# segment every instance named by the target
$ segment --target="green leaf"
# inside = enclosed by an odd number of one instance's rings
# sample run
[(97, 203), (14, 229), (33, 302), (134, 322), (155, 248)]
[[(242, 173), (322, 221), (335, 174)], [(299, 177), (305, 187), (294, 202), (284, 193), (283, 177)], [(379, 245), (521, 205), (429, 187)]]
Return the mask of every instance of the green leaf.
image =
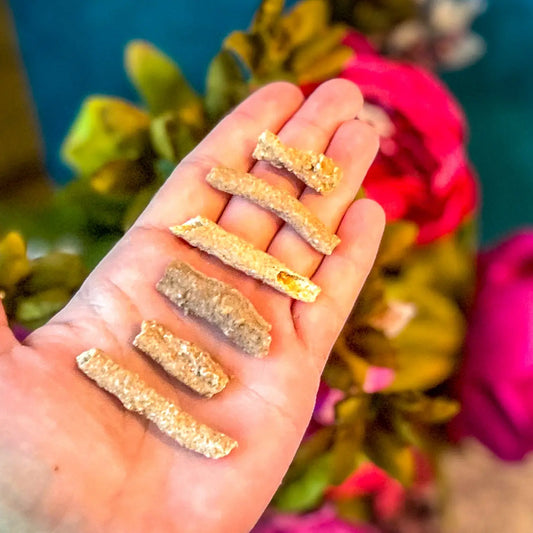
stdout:
[(413, 421), (396, 410), (393, 410), (387, 415), (391, 422), (392, 427), (399, 439), (403, 440), (406, 444), (414, 446), (417, 450), (425, 450), (432, 454), (435, 450), (431, 450), (427, 429), (421, 424)]
[(361, 453), (361, 447), (365, 432), (365, 416), (367, 408), (367, 399), (363, 395), (350, 397), (338, 403), (335, 408), (336, 414), (336, 428), (335, 437), (331, 452), (331, 458), (330, 483), (334, 485), (339, 485), (354, 472), (360, 459)]
[(132, 82), (146, 103), (151, 113), (155, 116), (167, 111), (179, 112), (182, 116), (187, 117), (189, 123), (197, 123), (201, 121), (202, 111), (201, 99), (190, 86), (174, 61), (150, 43), (138, 39), (129, 43), (125, 52), (125, 63), (127, 72)]
[(262, 35), (269, 34), (280, 21), (284, 6), (284, 0), (262, 0), (261, 3), (254, 16), (250, 32)]
[(447, 422), (460, 412), (460, 404), (455, 400), (443, 396), (435, 397), (429, 397), (421, 393), (415, 391), (400, 395), (395, 398), (394, 406), (406, 416), (410, 419), (425, 424), (442, 424)]
[(313, 64), (313, 65), (302, 71), (298, 78), (298, 83), (305, 84), (315, 82), (320, 82), (328, 79), (337, 77), (341, 72), (347, 63), (354, 55), (353, 50), (345, 46), (339, 46), (325, 56), (317, 59)]
[(116, 160), (136, 160), (146, 151), (149, 145), (149, 119), (147, 114), (130, 104), (117, 98), (105, 97), (89, 97), (84, 102), (62, 146), (62, 155), (65, 161), (77, 172), (83, 175), (89, 175), (93, 173), (106, 163)]
[(46, 322), (55, 314), (64, 307), (71, 297), (71, 291), (64, 288), (59, 288), (55, 288), (49, 289), (27, 297), (23, 297), (18, 300), (15, 318), (18, 323), (30, 329), (34, 329), (40, 326)]
[(322, 499), (325, 490), (329, 484), (331, 460), (330, 454), (326, 454), (316, 458), (311, 461), (301, 477), (281, 486), (274, 497), (273, 502), (274, 506), (280, 510), (286, 512), (302, 512), (310, 510), (317, 506)]
[(365, 445), (365, 450), (368, 456), (376, 465), (384, 470), (392, 477), (396, 479), (405, 486), (410, 486), (414, 480), (415, 470), (415, 462), (411, 447), (407, 445), (394, 434), (375, 426), (367, 433)]
[(90, 178), (90, 184), (93, 190), (101, 194), (107, 195), (130, 196), (134, 194), (147, 183), (153, 179), (153, 170), (151, 166), (144, 161), (140, 160), (133, 161), (129, 160), (115, 160), (105, 164), (96, 171)]
[(406, 254), (410, 253), (416, 240), (419, 230), (416, 224), (406, 221), (396, 221), (387, 224), (382, 238), (376, 262), (380, 266), (393, 268), (402, 264), (405, 260)]
[(348, 320), (347, 326), (346, 330), (351, 330), (362, 326), (366, 326), (371, 323), (373, 317), (386, 311), (387, 309), (387, 304), (385, 300), (385, 280), (381, 271), (378, 267), (374, 267), (371, 271), (366, 281)]
[(385, 336), (383, 332), (368, 326), (363, 326), (347, 332), (345, 336), (346, 343), (352, 353), (359, 354), (369, 364), (378, 366), (393, 367), (395, 360), (395, 349), (390, 340)]
[(9, 232), (0, 242), (0, 288), (10, 288), (28, 275), (31, 269), (29, 261), (26, 254), (26, 245), (22, 236), (16, 232)]
[(242, 101), (250, 92), (249, 88), (241, 67), (236, 59), (235, 55), (227, 50), (223, 50), (212, 59), (209, 67), (206, 82), (206, 86), (205, 105), (208, 116), (212, 123), (216, 122), (225, 114), (236, 105)]
[[(340, 355), (333, 350), (325, 367), (322, 377), (329, 386), (346, 392), (352, 391), (354, 387), (354, 378), (350, 367)], [(356, 385), (360, 390), (363, 377), (363, 372), (366, 372), (366, 366), (363, 365), (363, 370), (356, 375), (357, 379)]]
[(82, 254), (83, 261), (89, 270), (94, 269), (116, 244), (118, 240), (122, 237), (122, 232), (119, 233), (115, 232), (107, 232), (96, 238), (88, 238), (84, 240)]
[(430, 286), (445, 295), (456, 300), (466, 307), (472, 296), (473, 289), (475, 285), (475, 263), (476, 245), (466, 229), (439, 239), (431, 244), (413, 249), (404, 266), (404, 276), (407, 283)]
[(352, 385), (356, 385), (358, 390), (361, 390), (369, 364), (358, 354), (354, 351), (353, 347), (348, 344), (344, 331), (339, 337), (334, 345), (333, 354), (343, 363), (342, 372), (345, 374), (338, 377), (345, 377), (347, 380), (346, 385), (342, 387), (338, 387), (337, 385), (330, 385), (345, 391), (353, 389)]
[(465, 329), (464, 317), (454, 302), (435, 291), (425, 287), (401, 282), (401, 280), (387, 286), (387, 297), (393, 300), (412, 302), (416, 307), (416, 314), (398, 336), (390, 340), (395, 350), (395, 366), (396, 376), (394, 382), (386, 391), (426, 390), (439, 384), (450, 376), (457, 362), (459, 351), (464, 339)]
[[(347, 47), (342, 46), (341, 43), (346, 34), (347, 29), (343, 26), (335, 25), (319, 35), (317, 38), (313, 39), (296, 49), (290, 60), (290, 67), (300, 78), (304, 77), (311, 78), (305, 74), (314, 68), (315, 63), (323, 60), (326, 62), (332, 53), (336, 54), (338, 50), (343, 50), (343, 62), (339, 68), (338, 59), (333, 58), (336, 68), (340, 69), (346, 60), (353, 55), (353, 51)], [(326, 68), (323, 65), (322, 69)]]
[(191, 151), (196, 145), (198, 140), (192, 127), (186, 123), (176, 114), (168, 112), (154, 119), (151, 124), (150, 131), (153, 146), (157, 154), (163, 159), (177, 163)]
[(335, 344), (332, 355), (325, 368), (324, 377), (329, 385), (347, 392), (362, 391), (366, 378), (367, 372), (371, 366), (375, 366), (393, 368), (395, 363), (395, 351), (390, 342), (381, 332), (369, 327), (361, 327), (351, 328), (348, 322)]
[(433, 350), (420, 346), (417, 348), (398, 352), (395, 380), (384, 392), (393, 392), (411, 390), (427, 390), (440, 384), (450, 377), (454, 370), (456, 362), (456, 354)]
[(154, 168), (159, 186), (163, 184), (166, 180), (172, 173), (174, 170), (176, 165), (172, 161), (165, 159), (158, 159), (155, 163)]
[(159, 188), (159, 183), (157, 185), (145, 188), (137, 194), (129, 205), (124, 215), (122, 225), (123, 231), (127, 231), (134, 223), (149, 203)]
[(351, 21), (355, 28), (361, 31), (366, 35), (379, 34), (388, 32), (403, 21), (416, 17), (418, 8), (417, 3), (412, 0), (380, 0), (379, 2), (374, 0), (359, 0), (353, 3), (352, 17)]
[(294, 48), (310, 40), (325, 30), (329, 21), (330, 10), (326, 0), (302, 0), (293, 7), (289, 13), (282, 18), (281, 22), (281, 26), (290, 41), (291, 48)]
[(223, 43), (223, 49), (224, 49), (233, 53), (243, 62), (250, 71), (254, 72), (259, 69), (260, 64), (265, 54), (265, 50), (264, 41), (255, 35), (240, 31), (234, 31), (227, 36)]
[(89, 180), (82, 179), (72, 181), (59, 193), (58, 198), (60, 205), (71, 204), (81, 210), (79, 232), (87, 232), (93, 235), (101, 236), (103, 232), (120, 229), (123, 215), (130, 199), (130, 195), (104, 195), (97, 192), (92, 188)]
[(320, 429), (304, 440), (300, 445), (297, 452), (283, 481), (284, 484), (294, 481), (304, 474), (310, 462), (323, 455), (329, 448), (332, 442), (334, 431), (333, 426), (328, 426)]
[(358, 526), (362, 523), (371, 522), (373, 517), (373, 511), (372, 498), (369, 496), (361, 496), (352, 498), (340, 499), (335, 502), (335, 507), (338, 517), (348, 522), (353, 523), (355, 527), (354, 531), (359, 531)]
[(79, 256), (73, 254), (61, 252), (53, 252), (33, 260), (31, 263), (31, 274), (24, 282), (22, 286), (22, 290), (27, 293), (32, 294), (44, 291), (53, 288), (61, 288), (72, 292), (78, 289), (85, 279), (88, 273)]

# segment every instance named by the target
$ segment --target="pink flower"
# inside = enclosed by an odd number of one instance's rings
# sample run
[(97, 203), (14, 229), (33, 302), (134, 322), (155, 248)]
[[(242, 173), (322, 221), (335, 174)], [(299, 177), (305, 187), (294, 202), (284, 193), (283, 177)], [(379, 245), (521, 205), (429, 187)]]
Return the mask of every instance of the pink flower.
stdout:
[[(389, 221), (400, 219), (413, 221), (420, 227), (419, 243), (427, 243), (454, 231), (461, 222), (473, 212), (476, 206), (476, 183), (465, 152), (465, 119), (459, 106), (444, 85), (431, 74), (420, 68), (404, 63), (387, 60), (377, 54), (356, 34), (349, 33), (344, 42), (355, 50), (355, 56), (338, 76), (357, 83), (365, 98), (365, 106), (360, 118), (375, 125), (381, 137), (380, 151), (365, 180), (364, 186), (368, 196), (379, 202), (385, 210)], [(309, 92), (312, 87), (304, 87), (304, 91)]]
[(335, 407), (337, 403), (345, 398), (345, 394), (340, 390), (329, 387), (324, 381), (321, 381), (317, 394), (315, 405), (312, 417), (314, 421), (321, 425), (332, 425), (335, 421)]
[(520, 233), (480, 256), (477, 295), (470, 317), (466, 343), (465, 357), (458, 383), (458, 395), (464, 407), (452, 426), (452, 432), (457, 437), (471, 435), (476, 437), (500, 457), (509, 460), (518, 460), (533, 449), (533, 228)]
[(367, 393), (373, 393), (378, 392), (388, 387), (394, 380), (395, 374), (394, 370), (386, 367), (370, 366), (367, 370), (363, 387), (363, 391)]
[(21, 342), (30, 334), (30, 330), (18, 324), (14, 324), (12, 327), (12, 331), (16, 339), (20, 342)]
[(349, 31), (346, 35), (343, 40), (343, 44), (353, 49), (356, 53), (357, 57), (360, 57), (366, 55), (377, 56), (379, 55), (377, 51), (370, 41), (368, 40), (366, 36), (362, 34), (355, 31)]
[(350, 524), (338, 518), (333, 508), (327, 505), (314, 512), (301, 515), (281, 513), (269, 512), (264, 515), (258, 524), (253, 530), (253, 533), (379, 533), (378, 529), (366, 524), (358, 525)]

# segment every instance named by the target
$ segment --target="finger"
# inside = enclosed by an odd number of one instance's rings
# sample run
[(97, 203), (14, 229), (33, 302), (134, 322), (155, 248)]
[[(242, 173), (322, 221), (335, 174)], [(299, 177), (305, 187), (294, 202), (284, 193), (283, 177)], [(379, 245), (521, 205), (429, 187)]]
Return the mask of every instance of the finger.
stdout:
[(208, 136), (176, 167), (167, 181), (154, 197), (150, 204), (136, 222), (136, 226), (164, 228), (181, 222), (200, 214), (216, 221), (228, 200), (228, 195), (216, 191), (205, 182), (205, 176), (212, 167), (221, 165), (245, 171), (249, 170), (253, 163), (252, 154), (257, 138), (264, 129), (278, 130), (298, 108), (303, 100), (302, 92), (294, 85), (286, 82), (275, 82), (258, 90), (250, 96), (216, 126)]
[[(339, 228), (338, 235), (342, 240), (335, 252), (330, 256), (326, 257), (312, 279), (322, 290), (315, 303), (311, 305), (296, 301), (293, 306), (293, 317), (296, 330), (302, 341), (314, 353), (320, 373), (324, 363), (349, 314), (373, 264), (383, 232), (385, 223), (385, 216), (382, 208), (374, 200), (362, 199), (353, 203), (346, 213)], [(316, 330), (322, 330), (322, 342), (316, 343)]]
[(18, 342), (10, 328), (9, 328), (7, 316), (4, 309), (2, 302), (0, 297), (0, 356), (4, 353), (8, 352)]
[[(324, 83), (315, 90), (302, 106), (279, 132), (280, 139), (289, 146), (302, 149), (309, 149), (321, 152), (325, 150), (331, 138), (341, 123), (356, 116), (362, 105), (362, 97), (360, 91), (353, 83), (346, 80), (336, 79)], [(266, 249), (275, 234), (284, 222), (273, 214), (240, 197), (235, 196), (229, 201), (219, 221), (225, 229), (244, 238), (260, 249)], [(251, 171), (254, 175), (270, 184), (288, 191), (292, 195), (299, 196), (305, 187), (302, 182), (290, 174), (276, 169), (265, 162), (258, 162)]]
[(0, 328), (6, 327), (8, 323), (7, 318), (2, 302), (1, 297), (0, 300)]
[[(300, 198), (303, 204), (321, 219), (332, 232), (336, 231), (347, 209), (353, 201), (358, 190), (377, 152), (379, 144), (379, 137), (374, 128), (358, 120), (351, 120), (341, 125), (332, 140), (326, 152), (344, 171), (344, 176), (336, 189), (326, 196), (318, 194), (310, 188), (306, 188)], [(314, 250), (294, 231), (290, 225), (285, 224), (274, 238), (269, 248), (268, 252), (287, 264), (290, 268), (303, 275), (310, 276), (315, 272), (323, 258), (322, 254)]]

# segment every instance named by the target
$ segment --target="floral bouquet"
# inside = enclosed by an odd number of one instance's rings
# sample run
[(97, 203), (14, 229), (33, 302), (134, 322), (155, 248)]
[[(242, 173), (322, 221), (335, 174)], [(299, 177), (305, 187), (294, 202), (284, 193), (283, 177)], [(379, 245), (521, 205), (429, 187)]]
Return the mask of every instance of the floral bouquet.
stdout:
[(482, 51), (482, 41), (468, 29), (483, 5), (476, 1), (436, 0), (302, 0), (286, 13), (281, 0), (263, 0), (248, 31), (230, 33), (208, 68), (204, 96), (197, 94), (186, 81), (175, 62), (147, 42), (133, 41), (125, 51), (126, 70), (142, 101), (140, 106), (115, 97), (93, 96), (84, 101), (63, 146), (63, 155), (76, 177), (64, 188), (56, 191), (39, 212), (25, 213), (11, 224), (22, 232), (8, 232), (0, 242), (0, 289), (6, 311), (19, 337), (43, 323), (66, 304), (90, 271), (134, 221), (175, 166), (230, 109), (258, 87), (275, 79), (286, 79), (298, 84), (307, 95), (326, 78), (343, 77), (358, 84), (366, 100), (359, 119), (375, 125), (381, 137), (380, 151), (365, 180), (362, 194), (378, 201), (386, 211), (388, 223), (376, 264), (327, 363), (311, 423), (286, 477), (256, 530), (263, 533), (328, 531), (333, 532), (407, 531), (411, 523), (435, 520), (439, 501), (437, 485), (440, 452), (450, 441), (445, 426), (460, 410), (448, 383), (461, 361), (467, 321), (474, 294), (476, 245), (475, 228), (477, 197), (475, 176), (465, 152), (465, 119), (457, 103), (436, 76), (424, 68), (458, 68), (477, 58)]

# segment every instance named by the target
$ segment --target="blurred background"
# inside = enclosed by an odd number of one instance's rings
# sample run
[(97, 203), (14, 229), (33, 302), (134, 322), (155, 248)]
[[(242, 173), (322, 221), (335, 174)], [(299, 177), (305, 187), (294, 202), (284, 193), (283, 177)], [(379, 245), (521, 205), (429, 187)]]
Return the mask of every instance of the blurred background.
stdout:
[[(123, 51), (127, 42), (134, 38), (147, 39), (174, 58), (197, 90), (202, 91), (207, 64), (219, 49), (223, 39), (230, 31), (248, 27), (258, 2), (238, 0), (191, 2), (180, 0), (149, 2), (145, 0), (133, 4), (126, 0), (95, 0), (91, 2), (71, 2), (67, 0), (49, 0), (44, 4), (19, 0), (1, 0), (1, 115), (0, 128), (2, 147), (0, 157), (1, 191), (5, 198), (15, 189), (14, 180), (34, 180), (36, 191), (43, 172), (60, 185), (71, 178), (70, 170), (60, 161), (59, 147), (84, 97), (92, 93), (116, 95), (135, 101), (136, 97), (123, 69)], [(533, 118), (533, 64), (530, 59), (533, 48), (533, 0), (493, 0), (488, 2), (487, 9), (474, 23), (474, 30), (485, 39), (487, 51), (480, 61), (465, 69), (443, 74), (444, 79), (465, 109), (471, 130), (469, 151), (482, 183), (481, 237), (484, 243), (491, 242), (519, 226), (532, 222), (531, 207), (533, 203), (533, 131), (530, 125)]]
[[(533, 118), (533, 0), (305, 0), (286, 2), (295, 9), (282, 15), (282, 0), (258, 0), (150, 1), (95, 0), (91, 2), (0, 0), (0, 299), (19, 340), (45, 322), (69, 301), (88, 273), (124, 233), (174, 167), (224, 113), (258, 86), (281, 77), (296, 81), (307, 91), (322, 80), (341, 75), (358, 83), (367, 101), (363, 113), (381, 132), (381, 149), (365, 180), (365, 194), (383, 203), (389, 221), (374, 268), (327, 362), (312, 419), (297, 456), (256, 533), (336, 531), (394, 533), (531, 533), (533, 526), (531, 475), (533, 468), (533, 230), (516, 231), (533, 223), (533, 132), (530, 126)], [(475, 237), (478, 206), (473, 192), (476, 184), (463, 149), (464, 121), (470, 129), (468, 151), (480, 181), (479, 247)], [(448, 91), (443, 91), (438, 77), (447, 84), (467, 115), (463, 122)], [(428, 67), (436, 76), (412, 67), (412, 63)], [(493, 243), (512, 233), (516, 234), (491, 250)], [(446, 446), (463, 438), (463, 446)]]

